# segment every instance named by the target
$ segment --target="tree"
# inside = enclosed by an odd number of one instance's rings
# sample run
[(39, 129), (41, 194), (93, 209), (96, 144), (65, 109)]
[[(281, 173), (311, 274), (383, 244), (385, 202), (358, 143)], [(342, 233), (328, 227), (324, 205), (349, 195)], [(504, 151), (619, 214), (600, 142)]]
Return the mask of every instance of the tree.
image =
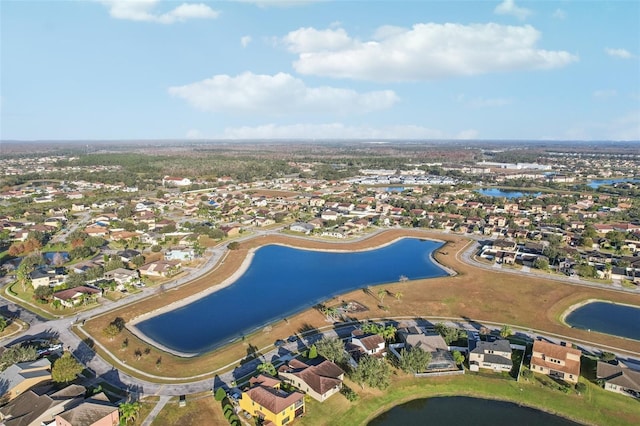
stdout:
[(338, 338), (324, 337), (315, 343), (317, 349), (317, 353), (321, 356), (333, 362), (340, 363), (346, 361), (346, 354), (343, 342)]
[(307, 358), (309, 359), (313, 359), (317, 358), (318, 354), (315, 344), (312, 344), (309, 350)]
[(138, 255), (134, 257), (133, 258), (131, 261), (135, 266), (139, 268), (141, 266), (145, 263), (145, 259), (143, 255)]
[(453, 352), (453, 357), (454, 361), (457, 365), (461, 365), (464, 362), (465, 358), (463, 354), (459, 351), (457, 351), (457, 350)]
[(230, 242), (227, 246), (229, 250), (235, 250), (239, 249), (240, 244), (236, 241), (232, 241), (234, 242)]
[(40, 286), (35, 289), (34, 291), (34, 295), (33, 296), (36, 301), (47, 303), (50, 301), (53, 295), (53, 289), (47, 285), (43, 285), (45, 286)]
[(442, 323), (436, 323), (435, 326), (435, 331), (442, 336), (447, 344), (448, 345), (455, 341), (459, 338), (459, 330), (456, 328), (448, 327)]
[(511, 327), (505, 324), (506, 325), (503, 325), (500, 332), (500, 336), (505, 339), (513, 334)]
[(400, 352), (400, 356), (399, 365), (402, 370), (408, 373), (413, 374), (419, 373), (425, 371), (428, 365), (431, 361), (431, 353), (423, 350), (422, 348), (416, 347), (408, 350), (403, 348)]
[(119, 412), (120, 416), (121, 424), (127, 424), (131, 421), (135, 420), (141, 408), (140, 403), (136, 401), (128, 402), (119, 404)]
[(8, 324), (7, 319), (2, 316), (0, 316), (0, 333), (3, 332), (6, 328)]
[(358, 366), (352, 371), (351, 376), (352, 380), (360, 384), (363, 389), (365, 384), (371, 387), (382, 389), (384, 389), (389, 386), (391, 370), (387, 360), (383, 358), (376, 358), (365, 355), (360, 358)]
[(398, 301), (400, 301), (402, 299), (403, 295), (403, 293), (401, 292), (396, 292), (394, 295), (395, 299)]
[(544, 257), (537, 257), (532, 265), (536, 268), (542, 270), (547, 270), (549, 267), (549, 261)]
[(384, 303), (384, 298), (387, 294), (387, 290), (383, 289), (379, 289), (381, 290), (378, 290), (377, 295), (380, 301), (380, 304), (383, 305)]
[(55, 361), (51, 370), (52, 380), (56, 383), (63, 383), (65, 384), (75, 380), (82, 371), (84, 367), (72, 356), (70, 352), (65, 352), (62, 356)]
[(109, 340), (113, 340), (121, 331), (116, 324), (112, 323), (108, 325), (103, 329), (103, 334), (109, 338)]
[(214, 397), (216, 401), (221, 401), (225, 398), (226, 394), (226, 393), (222, 387), (219, 387), (215, 392)]
[(600, 356), (601, 360), (605, 361), (606, 362), (613, 361), (615, 358), (616, 360), (616, 355), (614, 353), (608, 352), (602, 352)]
[(274, 365), (270, 362), (263, 362), (262, 364), (258, 365), (257, 370), (258, 372), (270, 375), (271, 376), (275, 377), (277, 373)]
[(8, 348), (4, 351), (0, 357), (0, 371), (3, 371), (10, 366), (16, 363), (21, 362), (32, 361), (37, 358), (37, 352), (35, 346), (27, 345), (15, 345)]

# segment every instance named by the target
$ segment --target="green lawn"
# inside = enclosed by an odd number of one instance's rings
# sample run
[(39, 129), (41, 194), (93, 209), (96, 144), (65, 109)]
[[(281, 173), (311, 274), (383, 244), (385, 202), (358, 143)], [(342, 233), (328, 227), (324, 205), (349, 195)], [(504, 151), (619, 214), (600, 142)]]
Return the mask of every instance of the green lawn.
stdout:
[(348, 385), (360, 395), (360, 399), (350, 404), (343, 395), (335, 395), (322, 404), (313, 400), (307, 403), (307, 413), (300, 420), (300, 425), (363, 425), (381, 413), (400, 403), (419, 398), (438, 396), (472, 396), (511, 401), (565, 416), (581, 423), (599, 425), (633, 425), (640, 424), (640, 404), (630, 398), (606, 391), (589, 382), (585, 395), (579, 395), (573, 390), (566, 394), (556, 389), (545, 387), (536, 379), (516, 381), (503, 379), (499, 375), (489, 377), (466, 374), (461, 376), (420, 379), (406, 376), (394, 376), (390, 387), (384, 391), (366, 389), (347, 381)]

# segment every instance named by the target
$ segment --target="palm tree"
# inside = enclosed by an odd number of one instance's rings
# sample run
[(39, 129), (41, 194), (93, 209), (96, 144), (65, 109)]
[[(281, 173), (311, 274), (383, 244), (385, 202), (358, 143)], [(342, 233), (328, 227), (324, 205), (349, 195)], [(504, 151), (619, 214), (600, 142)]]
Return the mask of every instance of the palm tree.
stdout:
[(130, 420), (133, 421), (137, 416), (140, 410), (140, 403), (136, 401), (137, 402), (132, 402), (124, 403), (120, 404), (119, 408), (120, 414), (121, 424), (124, 420), (124, 424), (128, 424)]
[(511, 327), (505, 324), (505, 325), (502, 326), (500, 333), (500, 335), (502, 338), (506, 338), (512, 335), (513, 333)]
[(267, 374), (272, 376), (275, 377), (277, 373), (274, 365), (270, 362), (263, 362), (262, 364), (258, 365), (256, 369), (258, 372)]
[(402, 299), (403, 295), (403, 293), (401, 292), (397, 292), (394, 295), (394, 296), (398, 302), (399, 301)]
[(394, 339), (397, 329), (392, 325), (387, 325), (382, 331), (382, 336), (385, 340), (389, 341), (393, 339)]
[(380, 301), (381, 305), (383, 305), (384, 298), (387, 294), (387, 290), (383, 289), (380, 289), (377, 294)]

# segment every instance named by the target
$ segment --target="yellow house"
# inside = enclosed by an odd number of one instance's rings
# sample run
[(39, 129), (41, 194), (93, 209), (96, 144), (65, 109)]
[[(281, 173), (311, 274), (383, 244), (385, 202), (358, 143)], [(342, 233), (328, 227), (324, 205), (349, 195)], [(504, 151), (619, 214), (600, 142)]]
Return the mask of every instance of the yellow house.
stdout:
[(0, 396), (4, 397), (8, 400), (12, 400), (20, 394), (34, 386), (51, 380), (51, 374), (50, 370), (51, 364), (48, 359), (44, 358), (38, 360), (29, 362), (24, 362), (13, 364), (0, 374)]
[(261, 375), (250, 380), (250, 384), (251, 388), (243, 393), (239, 403), (241, 409), (262, 420), (264, 426), (280, 426), (288, 424), (295, 418), (303, 414), (305, 410), (304, 399), (304, 395), (299, 392), (287, 393), (280, 389), (281, 381), (266, 375)]

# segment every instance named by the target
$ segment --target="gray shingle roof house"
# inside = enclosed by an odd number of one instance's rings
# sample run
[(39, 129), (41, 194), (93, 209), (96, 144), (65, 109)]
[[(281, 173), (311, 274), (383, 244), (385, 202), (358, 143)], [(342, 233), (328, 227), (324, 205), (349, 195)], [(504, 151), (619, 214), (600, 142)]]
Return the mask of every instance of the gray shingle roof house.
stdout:
[(486, 369), (490, 369), (496, 371), (510, 371), (513, 365), (511, 358), (512, 351), (508, 340), (499, 339), (491, 342), (485, 341), (478, 341), (476, 346), (469, 354), (469, 363), (471, 371), (477, 371), (481, 368)]
[(34, 386), (50, 380), (51, 376), (50, 370), (51, 364), (48, 359), (43, 358), (35, 361), (24, 362), (13, 364), (0, 374), (0, 396), (7, 395), (7, 399), (11, 400), (25, 391)]
[(54, 421), (55, 416), (76, 405), (83, 400), (86, 388), (83, 386), (73, 384), (57, 391), (53, 386), (47, 386), (31, 389), (18, 396), (6, 405), (0, 409), (0, 419), (5, 426), (39, 426), (42, 424), (49, 424)]
[(599, 361), (597, 365), (597, 369), (596, 378), (604, 380), (604, 389), (625, 395), (632, 396), (636, 398), (640, 398), (640, 371), (633, 370), (621, 364), (617, 365), (613, 365), (605, 362)]

